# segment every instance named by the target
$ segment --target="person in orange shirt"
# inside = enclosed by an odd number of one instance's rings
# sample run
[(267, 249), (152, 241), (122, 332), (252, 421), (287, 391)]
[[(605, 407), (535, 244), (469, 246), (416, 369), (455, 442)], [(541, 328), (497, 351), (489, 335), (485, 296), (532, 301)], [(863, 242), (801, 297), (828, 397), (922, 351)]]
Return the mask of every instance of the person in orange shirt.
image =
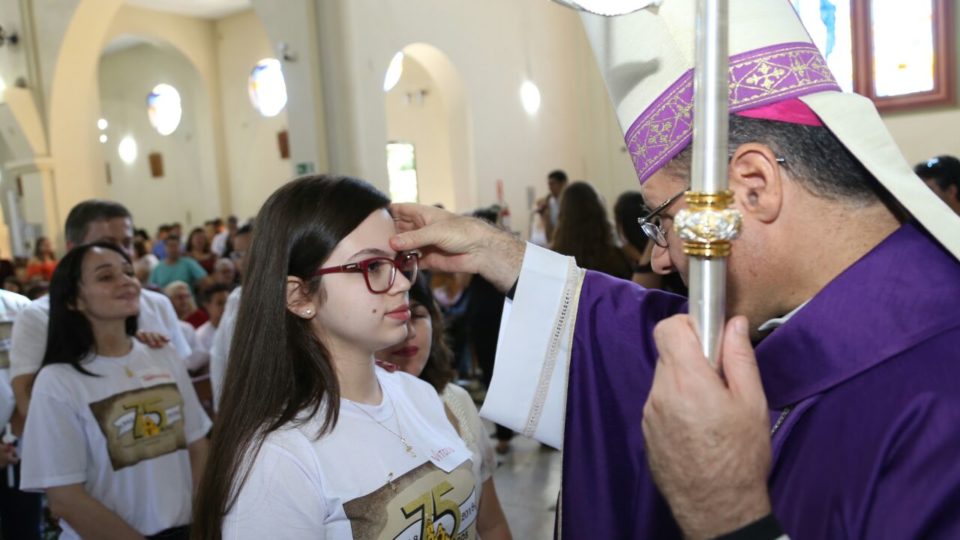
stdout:
[(53, 251), (52, 245), (49, 238), (40, 236), (36, 242), (33, 256), (28, 263), (27, 270), (27, 281), (35, 280), (50, 281), (57, 264), (57, 260)]

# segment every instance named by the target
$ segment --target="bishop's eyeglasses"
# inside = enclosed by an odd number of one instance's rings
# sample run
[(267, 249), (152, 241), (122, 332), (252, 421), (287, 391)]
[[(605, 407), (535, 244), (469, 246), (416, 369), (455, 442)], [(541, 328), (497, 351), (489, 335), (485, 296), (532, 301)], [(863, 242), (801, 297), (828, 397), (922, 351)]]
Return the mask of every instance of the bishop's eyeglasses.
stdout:
[(657, 246), (666, 248), (668, 244), (662, 226), (660, 214), (677, 199), (685, 194), (687, 190), (685, 189), (672, 196), (658, 206), (647, 215), (638, 219), (641, 229), (649, 239), (653, 241)]
[(386, 257), (375, 257), (348, 264), (318, 269), (313, 275), (318, 276), (335, 273), (362, 273), (369, 291), (374, 294), (382, 294), (387, 292), (393, 287), (398, 270), (406, 279), (412, 283), (416, 280), (419, 269), (419, 252), (400, 252), (393, 259)]

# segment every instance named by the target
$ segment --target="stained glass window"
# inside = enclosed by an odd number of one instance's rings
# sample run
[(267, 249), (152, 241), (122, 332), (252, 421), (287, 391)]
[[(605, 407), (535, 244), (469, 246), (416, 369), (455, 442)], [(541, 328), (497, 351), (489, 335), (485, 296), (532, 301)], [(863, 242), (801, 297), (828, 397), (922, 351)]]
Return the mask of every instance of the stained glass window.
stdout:
[(160, 134), (165, 136), (174, 132), (179, 125), (182, 117), (182, 110), (180, 94), (174, 87), (168, 84), (158, 84), (147, 97), (148, 111), (148, 117), (151, 124)]
[(847, 92), (854, 92), (853, 45), (851, 18), (851, 0), (791, 0), (809, 34), (823, 55), (842, 89)]
[(265, 117), (273, 117), (280, 113), (286, 105), (287, 95), (285, 83), (280, 62), (272, 57), (259, 61), (253, 69), (248, 81), (249, 97), (254, 107)]
[(810, 36), (824, 55), (840, 86), (846, 91), (855, 91), (873, 99), (880, 109), (950, 104), (954, 101), (955, 69), (954, 56), (956, 48), (952, 0), (805, 0), (790, 0)]
[(933, 0), (911, 0), (907, 10), (904, 2), (892, 0), (872, 0), (871, 7), (872, 39), (875, 93), (879, 97), (885, 97), (933, 91), (935, 84), (935, 60), (933, 30)]

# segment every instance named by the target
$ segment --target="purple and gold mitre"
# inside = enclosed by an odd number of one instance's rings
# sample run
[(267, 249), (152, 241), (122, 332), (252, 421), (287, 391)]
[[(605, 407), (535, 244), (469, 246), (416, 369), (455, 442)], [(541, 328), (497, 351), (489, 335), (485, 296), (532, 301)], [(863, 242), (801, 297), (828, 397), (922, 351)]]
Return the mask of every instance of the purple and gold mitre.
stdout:
[[(608, 85), (639, 180), (643, 182), (691, 143), (693, 131), (694, 59), (694, 32), (696, 3), (692, 0), (665, 0), (661, 5), (616, 18), (602, 18), (590, 15), (583, 15), (585, 27)], [(730, 7), (729, 109), (732, 113), (749, 110), (814, 93), (840, 90), (823, 57), (810, 38), (787, 0), (731, 0)]]
[[(732, 113), (751, 109), (816, 92), (840, 89), (818, 49), (813, 44), (800, 42), (780, 44), (730, 57), (729, 80), (730, 88), (729, 109)], [(638, 116), (626, 131), (625, 139), (641, 183), (691, 143), (693, 131), (694, 72), (690, 69)]]
[[(827, 127), (900, 203), (960, 260), (960, 219), (918, 179), (897, 147), (870, 99), (855, 94), (843, 93), (788, 0), (729, 0), (729, 112), (755, 118)], [(696, 0), (662, 0), (657, 4), (629, 14), (609, 18), (585, 12), (581, 17), (618, 118), (641, 184), (691, 143), (693, 132), (694, 77)]]

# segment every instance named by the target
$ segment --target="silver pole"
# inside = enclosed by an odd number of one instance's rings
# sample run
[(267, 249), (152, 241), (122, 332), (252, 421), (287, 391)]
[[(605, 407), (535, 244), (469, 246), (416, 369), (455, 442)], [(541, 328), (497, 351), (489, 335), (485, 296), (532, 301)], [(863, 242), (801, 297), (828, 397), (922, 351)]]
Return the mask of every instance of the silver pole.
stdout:
[[(727, 168), (728, 114), (728, 0), (699, 0), (697, 11), (695, 71), (693, 158), (691, 181), (691, 191), (696, 193), (716, 194), (728, 188)], [(700, 336), (703, 353), (713, 365), (717, 363), (725, 318), (726, 262), (724, 257), (714, 258), (691, 256), (689, 270), (690, 315)]]

